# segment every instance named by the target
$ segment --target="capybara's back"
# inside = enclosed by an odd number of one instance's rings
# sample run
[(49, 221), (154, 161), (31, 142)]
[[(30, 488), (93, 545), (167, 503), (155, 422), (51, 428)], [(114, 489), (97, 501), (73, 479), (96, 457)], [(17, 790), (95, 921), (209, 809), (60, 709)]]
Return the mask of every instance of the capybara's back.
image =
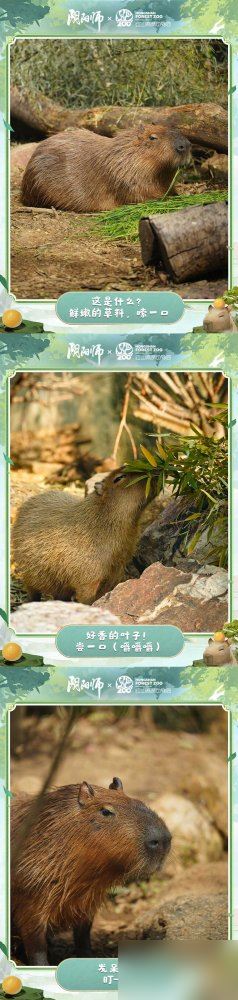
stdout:
[(66, 491), (58, 490), (47, 491), (29, 498), (18, 511), (12, 533), (13, 555), (16, 571), (31, 598), (35, 599), (41, 596), (62, 600), (76, 599), (79, 603), (90, 604), (98, 597), (109, 590), (124, 578), (125, 570), (133, 555), (136, 547), (141, 513), (154, 494), (153, 487), (148, 501), (145, 496), (145, 482), (137, 482), (137, 476), (120, 469), (113, 472), (99, 483), (95, 484), (94, 491), (82, 499)]
[(66, 785), (44, 795), (37, 812), (37, 801), (25, 798), (20, 804), (14, 803), (12, 814), (12, 917), (14, 932), (20, 936), (29, 963), (47, 964), (47, 930), (52, 929), (75, 928), (78, 954), (84, 954), (90, 951), (90, 927), (95, 913), (109, 887), (131, 879), (143, 879), (160, 869), (170, 848), (171, 836), (163, 820), (141, 801), (125, 795), (120, 778), (114, 778), (108, 789), (92, 785), (84, 781), (80, 784)]
[(26, 168), (22, 184), (22, 198), (24, 205), (53, 206), (59, 209), (81, 212), (98, 212), (126, 204), (131, 204), (151, 198), (160, 198), (167, 190), (178, 168), (189, 162), (190, 156), (190, 143), (176, 128), (156, 123), (152, 125), (140, 125), (129, 130), (122, 130), (112, 139), (85, 129), (74, 129), (59, 133), (39, 143)]

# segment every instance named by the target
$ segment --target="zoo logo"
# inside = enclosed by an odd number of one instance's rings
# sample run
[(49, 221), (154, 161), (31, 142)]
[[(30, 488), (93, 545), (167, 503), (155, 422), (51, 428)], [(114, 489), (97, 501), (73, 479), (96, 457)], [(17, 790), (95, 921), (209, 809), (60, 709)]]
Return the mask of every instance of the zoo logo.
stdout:
[(120, 694), (125, 695), (130, 693), (133, 689), (133, 681), (131, 677), (127, 675), (121, 675), (116, 681), (116, 687), (118, 694)]
[(115, 352), (117, 357), (119, 361), (128, 360), (130, 360), (133, 354), (133, 347), (130, 343), (124, 342), (120, 342), (116, 347)]
[(120, 27), (125, 28), (130, 27), (133, 21), (133, 14), (130, 10), (126, 9), (121, 9), (117, 12), (115, 20), (116, 19), (117, 26)]

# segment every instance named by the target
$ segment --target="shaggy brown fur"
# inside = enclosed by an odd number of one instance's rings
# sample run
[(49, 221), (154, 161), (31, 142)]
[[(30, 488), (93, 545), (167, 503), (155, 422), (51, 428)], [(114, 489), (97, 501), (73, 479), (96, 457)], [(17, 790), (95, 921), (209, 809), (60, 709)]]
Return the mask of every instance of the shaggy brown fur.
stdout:
[(126, 131), (122, 130), (112, 139), (92, 132), (86, 129), (66, 131), (55, 135), (39, 143), (28, 164), (23, 178), (22, 189), (22, 199), (24, 204), (31, 206), (54, 206), (55, 208), (79, 212), (97, 212), (114, 208), (121, 205), (141, 202), (163, 196), (170, 185), (177, 169), (190, 161), (190, 142), (174, 128), (157, 124), (142, 126)]
[(154, 483), (148, 500), (145, 499), (145, 481), (132, 483), (138, 476), (118, 469), (95, 486), (94, 491), (81, 500), (68, 492), (50, 491), (32, 497), (23, 504), (18, 512), (13, 530), (13, 553), (17, 571), (25, 588), (33, 599), (42, 594), (47, 597), (69, 601), (73, 597), (80, 603), (90, 604), (123, 580), (126, 567), (134, 554), (138, 538), (140, 517), (145, 507), (155, 494), (156, 488)]
[[(27, 797), (12, 802), (12, 844), (14, 852), (11, 883), (12, 897), (12, 932), (18, 936), (23, 944), (28, 962), (32, 964), (47, 964), (47, 931), (56, 929), (75, 928), (75, 944), (78, 955), (90, 954), (90, 939), (89, 934), (92, 920), (109, 887), (133, 879), (143, 879), (161, 867), (170, 848), (171, 836), (164, 822), (140, 801), (124, 794), (121, 780), (115, 777), (108, 789), (83, 783), (61, 787), (45, 795), (39, 813), (27, 828), (32, 799)], [(17, 851), (17, 839), (23, 828), (24, 837)]]

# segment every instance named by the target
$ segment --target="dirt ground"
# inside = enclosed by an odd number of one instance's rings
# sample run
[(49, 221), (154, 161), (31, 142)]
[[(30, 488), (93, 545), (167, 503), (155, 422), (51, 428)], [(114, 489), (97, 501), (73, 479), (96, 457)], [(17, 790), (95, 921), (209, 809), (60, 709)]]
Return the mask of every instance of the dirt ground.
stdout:
[[(121, 777), (126, 794), (140, 798), (150, 807), (159, 811), (159, 799), (167, 793), (181, 796), (188, 802), (208, 811), (214, 828), (221, 835), (223, 847), (219, 859), (211, 857), (203, 844), (198, 844), (197, 858), (174, 837), (171, 854), (160, 874), (155, 874), (147, 881), (122, 886), (115, 892), (109, 893), (108, 899), (94, 920), (92, 934), (93, 949), (97, 955), (115, 954), (117, 941), (124, 937), (135, 937), (138, 918), (145, 920), (152, 909), (158, 913), (167, 902), (176, 903), (177, 898), (183, 894), (191, 898), (218, 894), (227, 890), (227, 714), (219, 709), (207, 709), (207, 713), (212, 713), (211, 723), (202, 733), (194, 708), (189, 726), (186, 714), (189, 710), (181, 708), (174, 708), (174, 729), (168, 728), (167, 707), (157, 709), (156, 725), (150, 708), (123, 710), (119, 720), (110, 708), (100, 708), (100, 722), (97, 707), (91, 714), (76, 720), (70, 738), (70, 743), (58, 769), (55, 785), (78, 782), (84, 780), (107, 787), (115, 773)], [(11, 787), (14, 792), (38, 793), (46, 775), (57, 738), (57, 717), (52, 727), (52, 715), (39, 715), (37, 719), (29, 714), (24, 721), (24, 738), (11, 765)], [(70, 949), (69, 933), (64, 944)], [(184, 712), (184, 730), (180, 725)]]
[[(27, 208), (21, 204), (20, 189), (23, 167), (17, 163), (15, 146), (11, 186), (11, 290), (17, 297), (29, 299), (56, 299), (67, 290), (131, 290), (135, 289), (156, 291), (169, 287), (186, 298), (211, 299), (221, 294), (227, 289), (227, 279), (205, 280), (173, 285), (165, 274), (160, 273), (153, 267), (145, 267), (142, 262), (139, 240), (131, 243), (127, 240), (100, 239), (95, 237), (93, 216), (47, 209)], [(182, 182), (177, 184), (177, 194), (201, 193), (214, 187), (214, 182), (206, 182), (198, 178), (196, 182)]]

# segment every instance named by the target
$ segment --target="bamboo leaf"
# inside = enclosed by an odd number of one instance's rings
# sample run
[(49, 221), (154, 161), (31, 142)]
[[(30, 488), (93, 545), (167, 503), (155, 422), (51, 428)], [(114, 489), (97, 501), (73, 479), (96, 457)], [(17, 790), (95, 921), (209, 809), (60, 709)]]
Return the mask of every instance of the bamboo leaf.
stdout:
[(146, 500), (149, 496), (151, 488), (151, 479), (152, 478), (148, 477), (146, 484), (145, 494), (146, 498)]
[(157, 468), (157, 462), (154, 456), (145, 446), (141, 445), (140, 446), (141, 452), (148, 461), (150, 465), (154, 468)]
[(166, 453), (161, 445), (157, 443), (157, 451), (159, 455), (159, 457), (166, 461), (167, 460), (168, 454)]

